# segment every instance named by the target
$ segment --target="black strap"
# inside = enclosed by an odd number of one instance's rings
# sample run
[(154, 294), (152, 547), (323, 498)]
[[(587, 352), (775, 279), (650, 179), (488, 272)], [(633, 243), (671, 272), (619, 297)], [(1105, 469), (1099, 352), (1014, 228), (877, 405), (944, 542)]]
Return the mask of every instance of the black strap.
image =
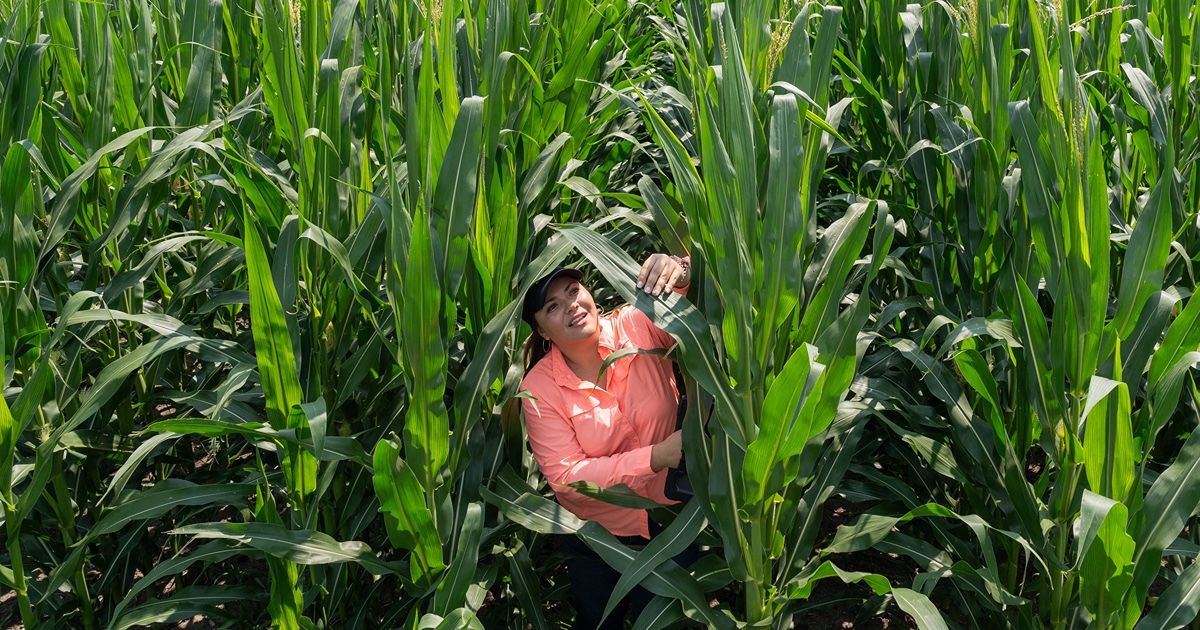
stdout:
[[(679, 466), (668, 470), (664, 493), (667, 498), (677, 501), (686, 502), (694, 496), (694, 492), (690, 480), (687, 476), (686, 467), (684, 456), (681, 457)], [(682, 430), (688, 407), (688, 400), (686, 391), (683, 387), (683, 376), (676, 362), (672, 362), (675, 380), (679, 394), (676, 429)]]

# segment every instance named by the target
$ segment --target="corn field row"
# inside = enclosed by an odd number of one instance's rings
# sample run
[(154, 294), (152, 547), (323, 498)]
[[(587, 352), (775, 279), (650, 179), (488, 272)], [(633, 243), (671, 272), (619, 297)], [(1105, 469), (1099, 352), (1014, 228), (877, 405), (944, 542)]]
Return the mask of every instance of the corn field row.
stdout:
[[(932, 0), (851, 0), (844, 5), (758, 0), (0, 0), (0, 541), (0, 624), (31, 629), (157, 627), (201, 616), (222, 627), (552, 628), (571, 624), (551, 534), (575, 533), (624, 576), (618, 591), (640, 583), (656, 596), (634, 627), (793, 628), (835, 599), (900, 628), (1200, 628), (1200, 391), (1200, 299), (1194, 298), (1200, 236), (1200, 9), (1180, 0)], [(559, 263), (585, 268), (601, 302), (634, 304), (674, 337), (689, 399), (683, 445), (695, 499), (655, 511), (668, 528), (640, 551), (556, 506), (527, 448), (519, 415), (523, 291)], [(650, 251), (692, 256), (694, 278), (687, 296), (652, 297), (635, 289), (637, 265)], [(641, 499), (617, 488), (579, 487), (589, 496), (639, 508)], [(884, 557), (909, 567), (901, 577), (851, 569)], [(695, 541), (710, 551), (687, 570), (668, 560)], [(830, 500), (854, 515), (831, 523)]]

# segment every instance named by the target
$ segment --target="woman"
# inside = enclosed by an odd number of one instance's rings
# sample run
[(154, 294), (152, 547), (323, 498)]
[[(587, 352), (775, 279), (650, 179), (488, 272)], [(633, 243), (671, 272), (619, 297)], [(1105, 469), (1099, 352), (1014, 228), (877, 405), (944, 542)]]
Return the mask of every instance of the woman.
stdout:
[[(641, 495), (665, 504), (672, 502), (663, 495), (668, 468), (679, 465), (683, 438), (676, 428), (677, 396), (671, 362), (658, 356), (635, 354), (616, 361), (597, 379), (603, 360), (612, 352), (626, 348), (670, 348), (674, 340), (631, 305), (601, 315), (578, 270), (559, 267), (539, 281), (527, 292), (522, 316), (534, 331), (526, 345), (526, 376), (521, 385), (537, 400), (522, 399), (526, 428), (535, 458), (561, 504), (580, 518), (596, 521), (627, 545), (644, 546), (660, 526), (649, 521), (646, 511), (619, 507), (580, 495), (566, 484), (583, 480), (606, 488), (623, 483)], [(573, 535), (560, 538), (569, 556), (567, 566), (577, 613), (576, 628), (622, 628), (626, 614), (636, 617), (652, 596), (639, 586), (599, 627), (600, 618), (619, 575)], [(681, 293), (691, 280), (688, 260), (655, 253), (641, 266), (637, 287), (656, 297), (669, 287)]]

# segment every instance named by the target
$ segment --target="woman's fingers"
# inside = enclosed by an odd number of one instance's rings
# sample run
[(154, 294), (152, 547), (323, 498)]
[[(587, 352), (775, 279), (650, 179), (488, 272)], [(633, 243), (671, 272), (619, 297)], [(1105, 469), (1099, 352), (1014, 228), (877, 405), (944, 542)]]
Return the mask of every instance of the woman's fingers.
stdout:
[(667, 287), (678, 287), (681, 279), (684, 277), (685, 271), (681, 265), (677, 264), (671, 274)]
[(637, 287), (647, 293), (656, 296), (661, 295), (663, 291), (670, 287), (675, 286), (685, 273), (683, 267), (664, 254), (656, 253), (647, 258), (640, 269), (637, 282)]
[(659, 295), (670, 288), (679, 286), (680, 281), (686, 273), (684, 267), (669, 257), (665, 257), (664, 268), (660, 276), (660, 282), (655, 290), (654, 295)]
[(653, 254), (644, 262), (639, 274), (638, 287), (649, 294), (656, 294), (655, 292), (666, 264), (670, 262), (669, 258), (662, 254)]
[(661, 264), (660, 258), (664, 257), (660, 254), (652, 254), (643, 264), (639, 272), (637, 283), (637, 288), (646, 290), (646, 292), (650, 292), (646, 288), (651, 278), (657, 278), (654, 272)]
[(655, 287), (653, 295), (658, 296), (670, 286), (672, 286), (674, 280), (672, 276), (676, 269), (677, 265), (668, 259), (661, 272), (657, 283)]

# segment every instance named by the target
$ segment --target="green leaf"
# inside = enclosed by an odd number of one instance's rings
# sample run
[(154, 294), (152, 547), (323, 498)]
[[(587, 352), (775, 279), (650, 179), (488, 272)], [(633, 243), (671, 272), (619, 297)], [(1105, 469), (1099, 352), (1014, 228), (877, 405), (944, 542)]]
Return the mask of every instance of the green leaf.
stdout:
[(1120, 349), (1123, 380), (1130, 389), (1132, 395), (1140, 391), (1142, 381), (1157, 344), (1167, 327), (1169, 317), (1180, 297), (1177, 291), (1173, 288), (1152, 294), (1127, 340), (1122, 340)]
[(1005, 342), (1010, 347), (1018, 348), (1022, 346), (1015, 335), (1012, 322), (1006, 319), (973, 318), (958, 325), (943, 343), (939, 352), (935, 358), (941, 359), (951, 348), (967, 339), (983, 335), (987, 335)]
[(998, 426), (998, 417), (1002, 409), (1000, 402), (1000, 392), (999, 385), (989, 369), (986, 359), (977, 351), (973, 349), (965, 349), (955, 354), (954, 359), (959, 371), (974, 391), (982, 397), (988, 404), (990, 409), (989, 418), (995, 418), (993, 428), (1000, 440), (1003, 436), (1003, 427)]
[[(728, 218), (740, 228), (730, 234), (734, 239), (725, 239), (724, 246), (733, 248), (750, 263), (758, 246), (758, 150), (762, 126), (758, 119), (755, 103), (755, 95), (742, 51), (745, 35), (736, 29), (732, 11), (721, 12), (720, 21), (714, 19), (713, 30), (716, 47), (721, 54), (722, 79), (718, 84), (717, 129), (702, 134), (701, 141), (712, 140), (723, 144), (734, 167), (734, 179), (721, 182), (722, 187), (731, 187), (735, 201)], [(751, 269), (745, 269), (742, 275), (753, 286)], [(719, 129), (719, 137), (705, 137)], [(702, 165), (709, 166), (712, 161), (702, 161)], [(749, 317), (740, 323), (750, 325)], [(740, 295), (749, 295), (751, 291), (742, 291)]]
[(297, 410), (305, 415), (305, 422), (308, 426), (312, 441), (313, 448), (312, 455), (319, 461), (324, 461), (326, 442), (327, 416), (325, 400), (319, 397), (315, 402), (302, 404), (293, 409), (293, 414)]
[(465, 608), (459, 608), (452, 611), (437, 625), (435, 630), (459, 630), (467, 628), (474, 630), (485, 630), (482, 624), (473, 612)]
[(952, 479), (959, 483), (969, 483), (962, 469), (955, 459), (950, 447), (942, 442), (921, 434), (906, 430), (887, 419), (883, 419), (885, 423), (898, 435), (915, 450), (933, 471)]
[(43, 266), (49, 264), (50, 256), (61, 243), (73, 225), (79, 208), (79, 195), (100, 167), (105, 157), (125, 149), (145, 135), (154, 131), (156, 127), (142, 127), (117, 137), (99, 149), (62, 181), (62, 185), (54, 198), (54, 207), (50, 215), (50, 223), (43, 241), (41, 251), (37, 253), (38, 265)]
[(566, 484), (584, 496), (615, 505), (631, 509), (644, 510), (662, 507), (659, 503), (636, 493), (625, 484), (618, 484), (607, 489), (586, 481), (579, 481)]
[[(134, 600), (138, 593), (151, 586), (160, 579), (169, 575), (177, 575), (195, 563), (202, 561), (209, 563), (220, 562), (232, 556), (246, 552), (238, 549), (236, 545), (226, 540), (218, 540), (205, 544), (185, 555), (178, 555), (159, 563), (149, 572), (135, 583), (129, 593), (121, 601), (113, 611), (111, 617), (115, 620), (122, 619), (121, 614)], [(113, 628), (114, 624), (110, 623), (108, 628)], [(251, 553), (257, 556), (257, 551)]]
[[(944, 365), (921, 352), (914, 342), (906, 339), (900, 339), (893, 342), (894, 347), (924, 373), (925, 381), (933, 395), (946, 404), (953, 437), (951, 444), (960, 455), (956, 458), (961, 461), (975, 461), (975, 466), (966, 471), (973, 480), (986, 486), (1001, 509), (1020, 518), (1024, 534), (1037, 541), (1041, 534), (1040, 523), (1030, 517), (1037, 514), (1037, 507), (1029, 506), (1032, 496), (1024, 494), (1010, 495), (1003, 482), (1004, 475), (996, 452), (994, 438), (989, 426), (979, 420), (971, 408), (961, 387)], [(1014, 499), (1022, 501), (1026, 505), (1018, 506)]]
[(376, 446), (374, 457), (375, 474), (373, 479), (376, 494), (380, 501), (380, 510), (390, 517), (385, 520), (390, 541), (397, 547), (413, 551), (418, 562), (412, 566), (413, 580), (423, 584), (430, 584), (444, 569), (442, 546), (432, 516), (426, 502), (425, 492), (411, 468), (400, 456), (400, 451), (387, 440), (381, 440)]
[(1092, 614), (1098, 625), (1109, 628), (1119, 622), (1123, 612), (1122, 601), (1133, 578), (1133, 559), (1135, 543), (1126, 531), (1127, 509), (1122, 503), (1115, 503), (1110, 508), (1096, 532), (1094, 542), (1089, 546), (1080, 569), (1080, 599)]
[(1169, 327), (1158, 349), (1151, 359), (1148, 376), (1148, 389), (1152, 390), (1163, 378), (1167, 371), (1177, 364), (1184, 355), (1200, 348), (1200, 299), (1193, 295)]
[(1117, 312), (1110, 325), (1123, 342), (1134, 331), (1135, 317), (1140, 313), (1153, 293), (1161, 289), (1172, 238), (1172, 215), (1170, 185), (1171, 176), (1165, 173), (1154, 187), (1145, 206), (1138, 216), (1128, 243), (1123, 265), (1117, 304)]
[(656, 348), (644, 349), (630, 346), (610, 353), (602, 361), (597, 379), (597, 383), (601, 379), (609, 367), (620, 359), (631, 356), (637, 355), (662, 357), (658, 361), (665, 360), (669, 353), (668, 349)]
[(784, 571), (777, 579), (780, 583), (788, 583), (794, 572), (801, 571), (811, 555), (822, 526), (825, 512), (822, 508), (826, 501), (838, 488), (857, 451), (857, 447), (865, 429), (866, 422), (856, 422), (850, 429), (834, 436), (825, 446), (816, 468), (816, 473), (794, 508), (796, 520), (789, 533), (785, 534), (784, 555), (782, 559)]
[(195, 42), (194, 53), (188, 74), (186, 87), (176, 117), (175, 124), (184, 127), (191, 127), (207, 122), (213, 110), (214, 98), (214, 86), (219, 93), (221, 86), (220, 52), (223, 48), (224, 30), (222, 4), (221, 0), (209, 0), (205, 2), (196, 2), (188, 5), (189, 11), (195, 13), (193, 20), (204, 24), (199, 41)]
[(912, 616), (918, 627), (922, 630), (949, 630), (940, 612), (924, 594), (905, 588), (893, 588), (892, 593), (898, 606), (905, 612)]
[(1163, 593), (1148, 614), (1135, 626), (1134, 630), (1166, 630), (1185, 627), (1195, 619), (1200, 611), (1200, 563), (1192, 562)]
[(1193, 432), (1184, 445), (1174, 463), (1158, 477), (1146, 495), (1140, 515), (1135, 516), (1129, 529), (1137, 545), (1132, 560), (1135, 567), (1132, 587), (1135, 591), (1134, 597), (1125, 604), (1139, 606), (1158, 572), (1163, 551), (1177, 536), (1200, 501), (1200, 432)]
[(670, 627), (674, 624), (684, 621), (686, 618), (681, 609), (678, 601), (665, 597), (657, 596), (644, 608), (634, 623), (633, 630), (657, 630)]
[(499, 509), (507, 518), (530, 530), (545, 534), (566, 534), (575, 533), (583, 526), (584, 522), (562, 506), (533, 493), (529, 487), (509, 468), (505, 468), (498, 476), (495, 491), (485, 487), (481, 489), (484, 498)]
[(505, 551), (513, 587), (523, 607), (528, 622), (537, 630), (549, 630), (550, 626), (546, 622), (542, 611), (545, 599), (542, 595), (541, 581), (533, 567), (528, 551), (522, 542), (518, 539), (512, 548)]
[[(12, 482), (12, 470), (16, 445), (20, 435), (21, 428), (13, 417), (7, 403), (0, 396), (0, 495), (6, 503), (11, 500)], [(11, 505), (6, 509), (11, 509)]]
[[(774, 471), (786, 459), (798, 455), (809, 437), (811, 427), (802, 420), (802, 410), (819, 379), (825, 372), (825, 366), (809, 357), (816, 349), (804, 344), (786, 362), (764, 398), (759, 435), (749, 446), (741, 475), (747, 504), (754, 505), (763, 500), (768, 492), (778, 491), (785, 483), (782, 470)], [(803, 420), (812, 421), (811, 415)]]
[(811, 95), (818, 106), (823, 108), (827, 105), (833, 56), (842, 32), (842, 20), (844, 8), (840, 6), (825, 6), (821, 13), (821, 23), (812, 48), (812, 56), (809, 63), (808, 85), (800, 85)]
[(658, 235), (663, 241), (666, 247), (666, 251), (674, 255), (685, 256), (689, 254), (690, 235), (687, 223), (675, 210), (652, 179), (648, 176), (643, 175), (638, 181), (638, 187), (645, 205), (651, 212), (657, 229)]
[[(800, 249), (807, 221), (800, 195), (799, 183), (803, 164), (803, 145), (795, 140), (800, 136), (799, 108), (793, 95), (777, 95), (773, 101), (769, 140), (768, 183), (760, 237), (762, 267), (761, 274), (756, 274), (758, 312), (755, 318), (755, 342), (758, 365), (766, 365), (775, 332), (799, 301), (801, 286)], [(807, 39), (801, 32), (796, 38)]]
[(824, 233), (804, 274), (804, 294), (812, 297), (808, 305), (802, 305), (804, 312), (795, 340), (811, 343), (823, 335), (838, 315), (838, 307), (846, 290), (845, 283), (866, 241), (870, 225), (870, 210), (874, 202), (852, 204), (845, 214), (831, 225)]
[[(381, 328), (375, 317), (374, 312), (377, 305), (365, 297), (371, 294), (354, 270), (345, 246), (331, 235), (316, 225), (308, 224), (303, 233), (299, 235), (298, 239), (306, 239), (316, 244), (331, 254), (336, 262), (350, 287), (353, 297), (362, 309), (362, 312), (377, 332)], [(397, 354), (399, 348), (387, 337), (380, 338), (393, 355)]]
[(519, 209), (523, 216), (543, 194), (553, 182), (550, 179), (557, 163), (559, 153), (567, 141), (571, 139), (570, 134), (562, 133), (544, 147), (525, 174), (521, 184), (518, 197), (519, 201)]
[[(274, 624), (284, 630), (298, 630), (306, 620), (303, 614), (304, 607), (302, 591), (299, 587), (299, 570), (297, 564), (287, 559), (274, 554), (268, 554), (266, 559), (268, 564), (269, 594), (268, 611)], [(282, 522), (274, 496), (268, 486), (260, 484), (256, 490), (256, 500), (254, 508), (254, 517), (260, 524), (273, 526), (282, 529)]]
[[(1051, 197), (1051, 193), (1059, 187), (1053, 164), (1038, 125), (1027, 101), (1009, 103), (1009, 115), (1013, 125), (1015, 145), (1021, 170), (1022, 193), (1035, 246), (1034, 251), (1047, 277), (1047, 283), (1051, 293), (1056, 293), (1060, 271), (1066, 267), (1066, 255), (1064, 248), (1065, 237), (1061, 234), (1056, 203)], [(1039, 64), (1044, 53), (1039, 46)]]
[(52, 594), (78, 570), (88, 550), (88, 545), (98, 537), (119, 531), (130, 523), (158, 518), (178, 506), (221, 505), (233, 505), (246, 504), (248, 496), (254, 493), (255, 487), (250, 484), (223, 484), (197, 485), (183, 480), (167, 479), (148, 490), (141, 492), (106, 511), (83, 539), (77, 542), (69, 556), (52, 571), (46, 590), (47, 595)]
[[(467, 238), (470, 233), (476, 205), (479, 174), (482, 157), (482, 122), (484, 99), (480, 97), (469, 97), (462, 102), (438, 177), (434, 195), (431, 217), (434, 231), (439, 239), (442, 264), (439, 274), (447, 295), (456, 297), (467, 260)], [(439, 60), (447, 57), (446, 51), (439, 51)]]
[(234, 601), (256, 602), (265, 599), (261, 591), (244, 586), (192, 586), (180, 589), (169, 598), (148, 601), (115, 617), (108, 627), (117, 630), (124, 630), (137, 626), (150, 626), (189, 620), (196, 616), (214, 619), (232, 619), (234, 614), (219, 607)]
[(1085, 489), (1082, 495), (1078, 530), (1075, 538), (1076, 548), (1076, 569), (1081, 565), (1102, 524), (1111, 510), (1118, 503), (1112, 499)]
[(312, 161), (311, 148), (307, 157), (302, 137), (304, 132), (310, 128), (300, 73), (300, 65), (295, 44), (297, 38), (292, 28), (293, 23), (287, 3), (280, 0), (269, 0), (262, 5), (262, 28), (264, 37), (259, 40), (263, 70), (263, 95), (274, 119), (276, 131), (290, 144), (295, 162), (299, 165), (301, 174), (307, 174), (307, 164)]
[(654, 135), (670, 166), (675, 185), (679, 192), (685, 214), (688, 218), (692, 241), (702, 247), (706, 258), (711, 258), (717, 251), (711, 247), (714, 241), (710, 215), (707, 209), (706, 192), (692, 159), (683, 145), (660, 115), (651, 105), (644, 94), (639, 93), (643, 103), (642, 111), (645, 118), (649, 120)]
[[(303, 412), (296, 413), (292, 409), (304, 402), (294, 352), (283, 309), (272, 278), (270, 261), (251, 216), (246, 212), (243, 219), (247, 269), (250, 281), (250, 305), (255, 351), (270, 425), (276, 430), (308, 428), (306, 416)], [(316, 488), (317, 460), (294, 445), (287, 445), (280, 454), (290, 492), (289, 498), (302, 508)]]
[(669, 562), (693, 543), (707, 523), (698, 501), (692, 499), (684, 508), (683, 512), (662, 532), (653, 538), (638, 555), (636, 561), (631, 564), (630, 570), (623, 572), (609, 597), (603, 616), (607, 618), (617, 604), (652, 571), (665, 562)]
[[(1008, 278), (1014, 297), (1013, 320), (1022, 342), (1026, 367), (1026, 387), (1044, 432), (1053, 434), (1065, 408), (1063, 376), (1054, 369), (1051, 359), (1051, 347), (1046, 320), (1036, 299), (1022, 278), (1016, 276), (1014, 271)], [(1059, 453), (1048, 453), (1053, 458), (1059, 457)]]
[(339, 542), (325, 534), (310, 530), (290, 530), (274, 523), (251, 522), (247, 523), (211, 523), (181, 527), (167, 532), (172, 535), (191, 536), (198, 538), (234, 540), (276, 557), (301, 565), (318, 565), (355, 562), (374, 575), (404, 574), (406, 568), (402, 563), (388, 562), (379, 559), (366, 544), (357, 541)]
[[(1142, 422), (1138, 428), (1139, 436), (1143, 436), (1144, 445), (1153, 445), (1158, 433), (1175, 412), (1185, 379), (1200, 361), (1200, 351), (1193, 351), (1184, 355), (1162, 375), (1150, 391), (1150, 405), (1143, 405), (1143, 416), (1148, 416), (1148, 422)], [(1159, 352), (1166, 350), (1165, 345)]]
[(212, 504), (235, 505), (245, 503), (256, 487), (251, 484), (221, 484), (197, 485), (183, 480), (169, 479), (160, 482), (150, 489), (139, 493), (133, 498), (122, 501), (106, 511), (89, 532), (88, 537), (93, 538), (118, 531), (128, 523), (159, 517), (175, 507)]
[[(1146, 109), (1150, 118), (1150, 130), (1152, 138), (1161, 146), (1169, 146), (1169, 109), (1153, 80), (1142, 69), (1127, 63), (1122, 63), (1121, 68), (1128, 79), (1132, 95), (1139, 105)], [(1168, 180), (1170, 176), (1169, 172), (1165, 172), (1160, 182)]]
[(893, 528), (904, 519), (900, 517), (869, 513), (864, 513), (851, 524), (842, 526), (838, 528), (833, 541), (822, 551), (822, 555), (837, 553), (850, 553), (867, 549), (886, 538)]
[(827, 578), (836, 577), (846, 584), (862, 582), (878, 595), (883, 595), (891, 592), (891, 586), (887, 579), (877, 574), (862, 572), (851, 572), (845, 571), (835, 565), (829, 560), (819, 563), (810, 563), (809, 568), (789, 584), (789, 599), (807, 599), (818, 582)]
[(448, 613), (463, 605), (468, 588), (475, 581), (479, 552), (479, 543), (484, 528), (482, 503), (474, 502), (467, 507), (466, 514), (458, 541), (458, 551), (445, 575), (444, 579), (439, 583), (433, 601), (433, 611), (438, 614)]
[[(648, 573), (641, 583), (649, 591), (657, 594), (684, 600), (686, 609), (693, 618), (698, 618), (710, 627), (722, 630), (732, 630), (735, 626), (733, 620), (710, 608), (709, 601), (694, 578), (686, 571), (670, 561), (656, 567)], [(582, 539), (607, 563), (622, 574), (630, 572), (638, 558), (638, 554), (621, 543), (611, 534), (596, 522), (585, 522), (579, 531)]]
[(400, 324), (403, 355), (405, 360), (409, 400), (404, 426), (404, 448), (406, 459), (422, 486), (430, 512), (434, 513), (435, 495), (449, 452), (449, 420), (443, 397), (445, 389), (446, 346), (441, 322), (443, 291), (437, 279), (429, 227), (424, 214), (418, 211), (414, 216), (411, 246), (403, 289), (403, 298)]
[[(1093, 376), (1090, 382), (1088, 403), (1085, 409), (1084, 464), (1089, 486), (1096, 492), (1120, 502), (1126, 501), (1135, 481), (1135, 459), (1130, 408), (1130, 397), (1126, 384), (1097, 376)], [(1096, 399), (1093, 403), (1093, 392)]]

